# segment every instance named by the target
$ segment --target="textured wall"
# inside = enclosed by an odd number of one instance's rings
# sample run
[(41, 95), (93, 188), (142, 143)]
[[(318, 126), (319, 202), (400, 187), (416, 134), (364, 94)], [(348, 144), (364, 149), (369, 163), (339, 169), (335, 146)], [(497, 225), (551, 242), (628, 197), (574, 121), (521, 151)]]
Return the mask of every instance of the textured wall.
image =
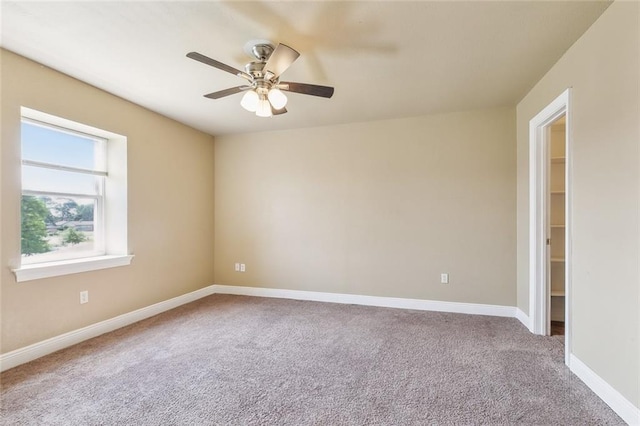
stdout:
[[(2, 182), (2, 248), (1, 255), (2, 349), (3, 353), (210, 285), (213, 281), (213, 236), (214, 146), (212, 137), (192, 129), (2, 49)], [(8, 266), (18, 264), (20, 254), (20, 106), (27, 107), (120, 134), (128, 137), (128, 214), (129, 248), (135, 256), (130, 266), (39, 280), (17, 283)], [(89, 290), (90, 303), (79, 305), (80, 290)]]
[[(217, 284), (238, 285), (515, 306), (516, 301), (515, 280), (515, 109), (505, 108), (297, 130), (215, 137), (216, 216), (215, 278)], [(246, 263), (247, 273), (234, 272), (234, 262)], [(440, 284), (440, 272), (450, 272), (450, 284)]]

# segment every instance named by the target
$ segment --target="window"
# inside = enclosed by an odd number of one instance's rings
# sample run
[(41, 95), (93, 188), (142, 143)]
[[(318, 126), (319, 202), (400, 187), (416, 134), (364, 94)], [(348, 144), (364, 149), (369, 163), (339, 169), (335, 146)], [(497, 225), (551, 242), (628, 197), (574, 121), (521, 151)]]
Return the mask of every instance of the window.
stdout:
[(22, 161), (21, 244), (22, 265), (27, 264), (104, 255), (103, 215), (105, 179), (108, 175), (106, 161), (106, 140), (92, 135), (86, 135), (23, 117), (21, 128)]
[(60, 275), (128, 264), (132, 257), (127, 253), (126, 194), (126, 138), (115, 134), (22, 107), (21, 137), (22, 159), (21, 239), (21, 266), (14, 270), (19, 281)]

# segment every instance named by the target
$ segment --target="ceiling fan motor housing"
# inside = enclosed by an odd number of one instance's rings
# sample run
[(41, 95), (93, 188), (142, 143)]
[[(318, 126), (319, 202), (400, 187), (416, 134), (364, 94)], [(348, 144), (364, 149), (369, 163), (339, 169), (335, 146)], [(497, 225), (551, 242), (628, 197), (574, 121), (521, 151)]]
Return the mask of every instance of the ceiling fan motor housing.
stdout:
[(258, 61), (252, 61), (254, 62), (250, 62), (245, 65), (245, 71), (255, 79), (263, 78), (264, 74), (263, 72), (266, 62)]

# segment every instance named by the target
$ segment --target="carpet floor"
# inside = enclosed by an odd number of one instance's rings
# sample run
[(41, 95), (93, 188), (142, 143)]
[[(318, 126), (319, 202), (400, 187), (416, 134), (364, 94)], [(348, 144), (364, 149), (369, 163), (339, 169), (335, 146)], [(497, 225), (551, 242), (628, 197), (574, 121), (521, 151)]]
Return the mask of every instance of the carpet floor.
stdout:
[(562, 338), (531, 335), (516, 319), (240, 296), (213, 295), (1, 373), (1, 425), (468, 425), (481, 424), (504, 425), (617, 425), (625, 423), (564, 365)]

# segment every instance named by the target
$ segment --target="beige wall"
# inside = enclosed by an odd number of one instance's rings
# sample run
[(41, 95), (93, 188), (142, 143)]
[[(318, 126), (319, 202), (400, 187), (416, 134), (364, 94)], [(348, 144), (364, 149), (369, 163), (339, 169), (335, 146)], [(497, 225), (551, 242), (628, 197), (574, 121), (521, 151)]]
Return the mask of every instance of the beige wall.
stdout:
[(573, 196), (573, 261), (571, 268), (573, 279), (571, 306), (573, 313), (573, 352), (577, 357), (630, 401), (640, 408), (640, 307), (639, 238), (640, 198), (639, 173), (640, 115), (639, 98), (640, 14), (638, 2), (615, 2), (517, 106), (518, 160), (518, 307), (528, 313), (528, 121), (568, 87), (572, 87), (572, 140), (571, 163), (573, 167), (571, 189)]
[[(1, 251), (2, 353), (189, 292), (213, 283), (213, 180), (214, 146), (212, 137), (197, 131), (9, 52), (1, 49), (2, 79), (1, 137), (2, 149), (2, 194)], [(17, 283), (8, 266), (19, 261), (20, 243), (20, 110), (21, 105), (127, 136), (128, 140), (128, 157), (129, 247), (135, 258), (130, 266), (53, 278)], [(89, 290), (90, 303), (79, 305), (80, 290)]]
[[(515, 306), (515, 110), (505, 108), (317, 128), (216, 137), (215, 166), (216, 200), (215, 280), (217, 284), (236, 285)], [(247, 264), (247, 273), (234, 272), (235, 261)], [(440, 272), (450, 273), (450, 284), (440, 284)]]

